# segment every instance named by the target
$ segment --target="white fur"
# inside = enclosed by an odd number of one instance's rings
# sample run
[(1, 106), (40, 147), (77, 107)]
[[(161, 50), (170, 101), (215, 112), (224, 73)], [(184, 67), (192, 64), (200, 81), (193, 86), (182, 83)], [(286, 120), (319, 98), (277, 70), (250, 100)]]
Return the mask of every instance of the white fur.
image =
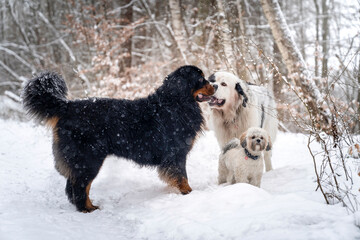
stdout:
[[(218, 179), (219, 184), (226, 183), (232, 184), (237, 183), (248, 183), (255, 186), (260, 187), (263, 172), (264, 164), (264, 159), (263, 154), (266, 148), (271, 141), (266, 131), (262, 129), (258, 128), (251, 128), (242, 136), (242, 140), (240, 141), (238, 138), (235, 138), (229, 142), (226, 146), (231, 145), (232, 148), (221, 154), (219, 159), (218, 174), (219, 172)], [(251, 143), (262, 136), (264, 138), (261, 140), (264, 147), (256, 146), (256, 149), (251, 149)], [(254, 160), (250, 158), (245, 154), (245, 150), (241, 143), (241, 141), (244, 141), (246, 142), (246, 148), (251, 154), (255, 156), (259, 156), (258, 159)], [(251, 139), (252, 136), (256, 136), (256, 139)]]
[[(239, 138), (241, 134), (251, 127), (260, 127), (262, 110), (260, 105), (264, 105), (264, 120), (263, 127), (269, 134), (273, 142), (275, 141), (276, 137), (278, 124), (276, 108), (276, 104), (274, 100), (273, 95), (269, 90), (261, 86), (249, 85), (231, 73), (221, 71), (214, 74), (216, 81), (211, 83), (218, 85), (218, 88), (214, 95), (218, 99), (223, 99), (227, 102), (222, 106), (212, 106), (211, 109), (210, 121), (213, 128), (219, 144), (221, 148), (233, 138)], [(242, 104), (243, 100), (243, 96), (239, 95), (235, 88), (237, 82), (239, 83), (249, 100), (244, 108)], [(272, 170), (271, 155), (272, 155), (271, 151), (264, 153), (266, 171)], [(222, 82), (226, 84), (226, 86), (222, 86)]]

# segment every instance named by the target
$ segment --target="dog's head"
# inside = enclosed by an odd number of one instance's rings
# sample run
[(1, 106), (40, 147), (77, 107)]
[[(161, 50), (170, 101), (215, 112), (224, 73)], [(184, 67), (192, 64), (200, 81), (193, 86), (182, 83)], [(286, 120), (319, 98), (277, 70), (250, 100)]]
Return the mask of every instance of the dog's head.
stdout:
[(266, 151), (270, 151), (272, 147), (270, 136), (268, 134), (264, 129), (256, 127), (251, 127), (253, 128), (250, 128), (241, 135), (240, 140), (241, 146), (248, 149), (248, 151), (255, 152), (260, 152), (266, 150)]
[(187, 65), (179, 68), (172, 73), (168, 75), (163, 84), (166, 86), (166, 91), (171, 95), (184, 96), (188, 96), (185, 94), (191, 94), (194, 99), (199, 102), (208, 101), (211, 99), (211, 95), (213, 95), (215, 91), (214, 87), (210, 84), (208, 80), (206, 80), (202, 71), (196, 66)]
[(220, 71), (213, 74), (208, 78), (211, 84), (215, 89), (215, 93), (209, 102), (210, 107), (213, 109), (223, 109), (225, 110), (231, 108), (238, 108), (241, 104), (241, 106), (246, 107), (247, 106), (248, 98), (246, 91), (247, 86), (244, 86), (243, 82), (237, 77), (231, 73), (227, 72)]

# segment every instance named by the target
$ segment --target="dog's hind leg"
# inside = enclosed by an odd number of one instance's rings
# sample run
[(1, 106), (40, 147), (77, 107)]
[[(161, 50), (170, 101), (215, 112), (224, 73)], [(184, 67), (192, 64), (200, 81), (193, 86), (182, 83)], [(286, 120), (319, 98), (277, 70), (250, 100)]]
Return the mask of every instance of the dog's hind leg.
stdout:
[(272, 155), (272, 151), (271, 150), (269, 151), (265, 151), (264, 154), (265, 167), (266, 171), (269, 171), (273, 169), (271, 159)]
[(65, 191), (69, 201), (73, 204), (75, 204), (73, 196), (73, 189), (70, 179), (67, 179), (66, 188), (65, 186)]
[(89, 197), (91, 185), (98, 173), (102, 164), (103, 160), (92, 160), (90, 165), (89, 161), (83, 165), (87, 167), (76, 169), (71, 177), (68, 181), (66, 187), (66, 192), (68, 196), (70, 201), (76, 206), (77, 210), (85, 213), (94, 211), (99, 208), (93, 205)]
[(90, 190), (93, 179), (89, 180), (89, 178), (84, 176), (80, 176), (82, 177), (77, 178), (75, 182), (73, 183), (72, 184), (72, 192), (73, 196), (72, 200), (76, 207), (78, 211), (85, 212), (83, 213), (91, 212), (97, 209), (98, 209), (98, 207), (93, 205), (89, 197)]

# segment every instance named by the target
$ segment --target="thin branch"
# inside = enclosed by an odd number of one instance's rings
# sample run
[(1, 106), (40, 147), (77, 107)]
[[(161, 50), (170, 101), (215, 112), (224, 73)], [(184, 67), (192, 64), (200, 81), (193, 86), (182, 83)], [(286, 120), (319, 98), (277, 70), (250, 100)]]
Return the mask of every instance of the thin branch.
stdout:
[(26, 81), (27, 80), (23, 77), (18, 75), (15, 71), (8, 67), (5, 63), (0, 60), (0, 66), (4, 68), (8, 73), (14, 77), (17, 81), (22, 82)]
[(72, 61), (76, 61), (75, 55), (74, 54), (70, 48), (63, 39), (63, 38), (60, 37), (60, 35), (56, 29), (43, 14), (39, 11), (37, 11), (37, 13), (39, 16), (47, 25), (56, 35), (58, 37), (61, 44), (66, 49), (69, 54)]
[(317, 179), (318, 186), (320, 189), (320, 190), (322, 193), (327, 204), (329, 204), (329, 202), (325, 193), (322, 187), (322, 185), (320, 181), (320, 179), (317, 168), (315, 157), (311, 149), (310, 145), (311, 141), (310, 142), (311, 136), (311, 134), (308, 138), (308, 142), (307, 146), (309, 151), (311, 155), (313, 160), (314, 168)]
[(9, 54), (10, 55), (14, 56), (15, 58), (27, 67), (30, 68), (30, 69), (33, 73), (36, 72), (36, 68), (26, 61), (20, 56), (18, 54), (11, 50), (7, 48), (1, 47), (0, 45), (0, 50), (1, 50)]

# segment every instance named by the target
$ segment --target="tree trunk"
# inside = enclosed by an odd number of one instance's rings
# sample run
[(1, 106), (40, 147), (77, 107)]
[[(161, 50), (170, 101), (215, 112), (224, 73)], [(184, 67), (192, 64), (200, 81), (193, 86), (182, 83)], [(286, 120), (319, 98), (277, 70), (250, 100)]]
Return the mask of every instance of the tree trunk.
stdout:
[[(49, 21), (53, 26), (56, 26), (56, 21), (55, 8), (56, 1), (47, 0), (47, 13)], [(50, 51), (52, 52), (55, 63), (61, 63), (61, 53), (58, 44), (55, 44), (51, 46)], [(37, 33), (35, 34), (40, 35), (38, 31), (35, 32)]]
[(332, 127), (328, 124), (331, 123), (331, 115), (327, 106), (318, 88), (315, 84), (309, 72), (301, 54), (292, 38), (290, 31), (279, 5), (277, 0), (261, 0), (262, 7), (271, 29), (272, 33), (287, 67), (289, 76), (301, 90), (303, 94), (302, 98), (305, 105), (312, 117), (316, 117), (316, 121), (319, 125), (316, 127), (326, 130), (328, 130)]
[(5, 1), (1, 1), (0, 4), (0, 41), (3, 42), (4, 42), (5, 38), (5, 27), (6, 21), (5, 23), (6, 16), (5, 18), (6, 10)]
[[(358, 105), (357, 112), (357, 131), (359, 131), (360, 129), (360, 88), (358, 88), (357, 95), (357, 101)], [(359, 60), (357, 74), (357, 78), (358, 86), (360, 86), (360, 57)]]
[(172, 26), (174, 34), (174, 37), (177, 44), (178, 49), (185, 63), (188, 64), (187, 56), (187, 52), (189, 49), (186, 39), (186, 33), (181, 14), (180, 4), (180, 0), (169, 0), (169, 6), (171, 14), (171, 18)]
[(315, 22), (316, 28), (316, 32), (315, 49), (315, 77), (317, 77), (319, 76), (318, 69), (318, 63), (319, 55), (318, 51), (319, 39), (319, 19), (320, 17), (319, 6), (317, 2), (317, 0), (314, 0), (314, 3), (316, 11), (316, 24)]
[[(127, 39), (127, 40), (124, 44), (124, 50), (129, 54), (125, 57), (124, 58), (124, 63), (122, 67), (121, 67), (124, 71), (126, 68), (130, 68), (132, 65), (132, 36)], [(130, 7), (125, 8), (122, 13), (122, 18), (125, 19), (127, 24), (131, 24), (133, 21), (133, 6), (129, 6)], [(127, 5), (131, 4), (131, 0), (126, 0), (124, 3)]]
[(237, 0), (236, 4), (237, 6), (239, 22), (240, 32), (240, 40), (241, 38), (240, 45), (240, 50), (241, 58), (239, 64), (240, 65), (238, 68), (239, 70), (237, 71), (241, 79), (247, 81), (245, 82), (250, 82), (250, 78), (248, 70), (246, 67), (246, 58), (245, 60), (246, 52), (246, 46), (245, 48), (246, 41), (245, 43), (246, 30), (244, 22), (242, 6), (242, 2), (241, 0)]
[(217, 6), (219, 14), (220, 38), (221, 37), (225, 56), (225, 60), (228, 66), (228, 67), (233, 73), (237, 73), (235, 57), (234, 57), (231, 39), (230, 30), (223, 6), (222, 0), (217, 0)]
[[(304, 6), (303, 8), (304, 1), (299, 1), (299, 11), (300, 13), (298, 17), (298, 21), (301, 22), (301, 25), (299, 26), (300, 30), (299, 28), (300, 41), (301, 53), (304, 58), (305, 62), (306, 60), (305, 45), (306, 39), (304, 25), (305, 23), (302, 22), (303, 19), (306, 19), (305, 15), (304, 17)], [(307, 13), (305, 13), (305, 14), (309, 14)]]
[[(283, 85), (284, 85), (280, 75), (276, 72), (274, 70), (273, 75), (273, 89), (274, 95), (276, 98), (281, 100), (283, 97), (282, 91)], [(274, 60), (275, 64), (279, 67), (279, 71), (282, 73), (284, 73), (287, 71), (283, 71), (283, 64), (281, 64), (282, 60), (281, 58), (281, 54), (278, 47), (276, 43), (274, 41), (273, 46), (273, 52)]]
[(321, 76), (322, 78), (326, 78), (328, 74), (328, 41), (329, 29), (328, 18), (329, 20), (328, 5), (327, 0), (322, 0), (322, 20), (323, 18), (322, 27), (322, 72)]

